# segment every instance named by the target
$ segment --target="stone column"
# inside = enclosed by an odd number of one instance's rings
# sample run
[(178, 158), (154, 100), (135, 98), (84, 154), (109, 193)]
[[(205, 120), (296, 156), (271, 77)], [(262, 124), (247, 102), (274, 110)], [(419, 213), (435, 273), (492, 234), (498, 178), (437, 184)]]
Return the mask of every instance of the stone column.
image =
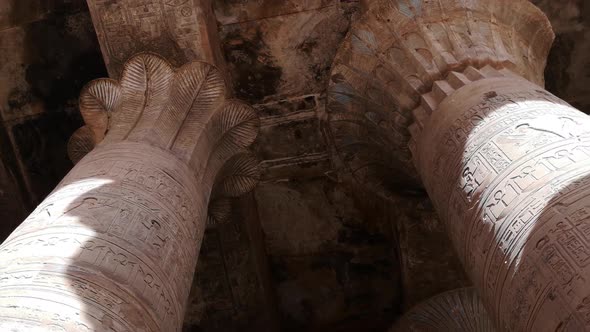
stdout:
[(390, 187), (413, 177), (421, 179), (446, 227), (460, 259), (499, 329), (509, 331), (590, 331), (590, 161), (590, 118), (543, 89), (543, 71), (553, 35), (546, 17), (527, 0), (461, 1), (372, 1), (369, 9), (352, 30), (336, 59), (329, 92), (328, 110), (333, 142), (341, 163), (353, 172), (353, 178), (387, 196)]
[(180, 331), (187, 299), (207, 218), (207, 208), (211, 197), (223, 195), (236, 196), (252, 188), (257, 183), (256, 162), (243, 153), (257, 135), (258, 120), (253, 110), (246, 105), (226, 99), (226, 89), (221, 74), (214, 66), (197, 62), (175, 69), (159, 56), (142, 54), (135, 57), (127, 63), (119, 81), (105, 79), (94, 81), (85, 88), (80, 98), (81, 112), (86, 123), (72, 138), (69, 148), (72, 159), (80, 161), (48, 197), (0, 247), (0, 331)]
[[(190, 61), (203, 61), (215, 65), (231, 87), (232, 81), (226, 66), (218, 31), (217, 22), (211, 0), (87, 0), (88, 5), (107, 69), (111, 78), (117, 78), (125, 61), (138, 52), (151, 52), (161, 55), (172, 64), (179, 66)], [(205, 252), (211, 258), (200, 261), (200, 277), (194, 279), (193, 294), (201, 294), (190, 298), (189, 311), (192, 307), (193, 314), (185, 324), (195, 324), (198, 320), (200, 326), (216, 325), (224, 317), (236, 316), (233, 312), (241, 312), (240, 317), (266, 312), (270, 323), (268, 329), (276, 330), (274, 322), (278, 315), (272, 300), (275, 296), (269, 283), (268, 268), (255, 262), (266, 262), (265, 254), (254, 233), (246, 231), (259, 220), (250, 218), (245, 210), (240, 210), (236, 201), (216, 195), (209, 204), (207, 235), (211, 234), (214, 238), (204, 241), (215, 245)], [(203, 316), (194, 312), (218, 311), (220, 301), (224, 303), (221, 314)], [(215, 287), (223, 287), (223, 292), (216, 291)], [(247, 284), (235, 281), (249, 280)], [(234, 260), (240, 260), (241, 264), (235, 264)], [(257, 315), (259, 323), (264, 320)], [(237, 224), (233, 223), (238, 219), (242, 220)], [(253, 294), (246, 301), (244, 297)]]
[(422, 130), (416, 129), (416, 161), (424, 184), (440, 216), (445, 221), (451, 238), (465, 268), (503, 329), (514, 331), (542, 331), (546, 330), (581, 331), (589, 329), (590, 315), (590, 209), (590, 120), (588, 116), (574, 109), (536, 85), (512, 75), (502, 76), (497, 71), (489, 69), (490, 76), (469, 67), (465, 76), (452, 71), (447, 78), (451, 81), (457, 80), (457, 90), (450, 89), (432, 114), (424, 120)]
[(419, 304), (414, 307), (400, 318), (389, 332), (439, 332), (443, 331), (464, 332), (492, 332), (496, 331), (492, 322), (480, 298), (474, 288), (462, 288), (443, 293), (435, 296)]

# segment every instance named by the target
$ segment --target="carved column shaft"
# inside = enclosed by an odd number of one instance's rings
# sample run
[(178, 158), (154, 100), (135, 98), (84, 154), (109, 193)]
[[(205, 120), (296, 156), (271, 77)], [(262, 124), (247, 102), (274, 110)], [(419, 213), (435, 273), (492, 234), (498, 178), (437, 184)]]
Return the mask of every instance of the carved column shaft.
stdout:
[(336, 58), (329, 90), (328, 106), (332, 139), (342, 168), (352, 171), (353, 179), (386, 195), (395, 182), (395, 173), (418, 174), (446, 225), (455, 248), (498, 328), (507, 331), (590, 331), (590, 174), (590, 119), (543, 89), (543, 70), (553, 37), (549, 22), (541, 11), (525, 0), (441, 1), (376, 0), (353, 28)]
[(86, 124), (73, 135), (68, 148), (72, 159), (78, 163), (51, 194), (0, 247), (0, 329), (23, 331), (45, 330), (78, 331), (180, 331), (207, 218), (207, 209), (211, 199), (237, 196), (252, 189), (257, 179), (256, 162), (243, 153), (258, 132), (258, 120), (252, 108), (239, 102), (227, 100), (223, 79), (217, 69), (205, 63), (190, 63), (176, 70), (158, 56), (143, 54), (135, 57), (126, 64), (120, 82), (106, 79), (95, 81), (85, 88), (80, 99), (81, 112)]
[[(451, 73), (448, 79), (464, 86), (455, 91), (448, 89), (448, 95), (425, 122), (416, 147), (418, 168), (425, 186), (441, 217), (446, 223), (454, 245), (468, 273), (502, 329), (514, 331), (586, 331), (590, 324), (590, 218), (590, 118), (534, 84), (512, 75), (502, 77), (497, 71), (495, 77), (483, 74), (473, 82), (460, 73)], [(470, 74), (477, 75), (478, 71), (471, 69)]]
[[(2, 246), (0, 252), (2, 263), (1, 274), (0, 307), (3, 329), (13, 324), (23, 331), (40, 323), (71, 328), (77, 331), (107, 330), (122, 331), (177, 331), (183, 319), (183, 309), (190, 287), (205, 224), (206, 210), (209, 193), (204, 188), (208, 184), (199, 184), (190, 170), (173, 155), (146, 145), (134, 143), (120, 143), (98, 148), (83, 159)], [(28, 326), (27, 320), (35, 322)]]
[[(231, 78), (226, 66), (218, 31), (218, 26), (211, 0), (87, 0), (92, 19), (110, 77), (117, 78), (124, 62), (137, 52), (153, 52), (162, 56), (172, 63), (178, 66), (193, 60), (205, 61), (217, 67), (227, 83), (231, 86)], [(218, 190), (213, 196), (209, 204), (208, 227), (212, 234), (219, 233), (220, 242), (218, 247), (222, 254), (214, 263), (203, 265), (204, 278), (196, 278), (192, 286), (195, 293), (203, 293), (198, 299), (192, 297), (188, 306), (200, 310), (216, 307), (220, 299), (245, 312), (255, 311), (259, 297), (253, 296), (244, 304), (240, 299), (240, 294), (256, 292), (262, 294), (264, 299), (269, 299), (275, 296), (268, 285), (267, 268), (254, 263), (253, 259), (245, 259), (244, 264), (231, 264), (236, 252), (250, 252), (255, 258), (265, 254), (257, 249), (259, 240), (241, 226), (232, 228), (222, 225), (232, 220), (232, 215), (238, 215), (234, 209), (236, 205)], [(244, 274), (243, 269), (258, 279), (246, 286), (232, 282), (232, 274)], [(201, 325), (207, 325), (220, 318), (211, 316), (192, 315), (193, 322), (198, 320)], [(218, 292), (207, 284), (208, 279), (223, 283), (229, 292)], [(233, 167), (237, 169), (253, 163), (246, 160), (234, 160)], [(272, 301), (264, 304), (266, 312), (271, 316), (276, 316)], [(226, 275), (217, 275), (215, 266), (226, 265)], [(246, 173), (241, 174), (242, 178), (252, 178), (252, 167), (246, 167)], [(244, 240), (239, 242), (229, 242), (225, 240), (239, 235)], [(243, 221), (259, 223), (259, 221), (246, 217)], [(258, 270), (259, 274), (255, 275), (251, 271)]]

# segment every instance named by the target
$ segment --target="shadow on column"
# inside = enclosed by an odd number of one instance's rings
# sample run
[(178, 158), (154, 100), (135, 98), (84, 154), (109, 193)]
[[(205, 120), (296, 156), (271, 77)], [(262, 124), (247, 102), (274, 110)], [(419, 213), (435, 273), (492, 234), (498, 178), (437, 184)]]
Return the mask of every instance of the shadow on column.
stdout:
[(419, 304), (406, 313), (393, 327), (389, 332), (495, 332), (493, 324), (479, 297), (474, 288), (463, 288), (446, 292), (435, 296)]
[(522, 79), (492, 78), (469, 84), (444, 100), (426, 125), (418, 147), (418, 166), (426, 187), (442, 219), (446, 222), (449, 234), (464, 266), (500, 330), (521, 331), (577, 331), (590, 330), (590, 197), (590, 118), (537, 86)]
[(209, 201), (238, 196), (253, 189), (258, 179), (257, 162), (246, 154), (246, 148), (257, 136), (259, 119), (249, 106), (226, 99), (225, 84), (218, 70), (208, 64), (195, 62), (174, 70), (165, 60), (150, 54), (141, 54), (128, 61), (120, 82), (98, 79), (83, 91), (80, 105), (86, 126), (77, 131), (69, 148), (77, 164), (55, 189), (0, 247), (0, 330), (10, 331), (180, 331), (207, 217)]

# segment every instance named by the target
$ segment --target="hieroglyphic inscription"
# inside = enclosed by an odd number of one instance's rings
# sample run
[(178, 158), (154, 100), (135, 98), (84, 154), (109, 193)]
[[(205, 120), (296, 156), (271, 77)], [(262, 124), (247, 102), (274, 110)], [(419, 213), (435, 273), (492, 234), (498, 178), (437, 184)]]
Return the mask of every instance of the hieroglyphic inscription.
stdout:
[[(0, 280), (7, 280), (0, 288), (0, 300), (10, 304), (0, 309), (0, 330), (17, 330), (34, 323), (44, 327), (44, 315), (52, 315), (55, 308), (78, 316), (78, 321), (91, 331), (180, 331), (192, 278), (206, 224), (210, 195), (237, 195), (251, 190), (257, 181), (256, 162), (242, 153), (254, 140), (258, 131), (258, 120), (253, 110), (245, 104), (225, 100), (226, 90), (221, 74), (213, 66), (200, 62), (188, 64), (178, 71), (162, 58), (152, 54), (141, 54), (128, 61), (120, 85), (109, 79), (96, 80), (83, 89), (80, 106), (87, 134), (92, 136), (94, 150), (75, 155), (77, 164), (52, 193), (0, 247)], [(137, 1), (138, 6), (128, 7), (141, 23), (148, 38), (157, 33), (159, 21), (151, 19), (150, 12), (156, 9), (157, 1)], [(57, 277), (48, 287), (27, 287), (18, 283), (12, 276), (23, 271), (35, 271), (38, 275), (50, 271)], [(111, 292), (119, 296), (119, 308), (104, 296), (92, 296), (80, 291), (80, 287), (102, 293)], [(214, 185), (219, 172), (230, 190), (218, 189)], [(23, 308), (22, 312), (34, 312), (37, 318), (20, 315), (10, 308)], [(236, 172), (252, 175), (247, 181), (234, 179)], [(54, 326), (60, 330), (72, 330), (65, 321)], [(30, 296), (40, 300), (37, 307), (30, 307)], [(134, 4), (129, 1), (116, 3), (123, 5)], [(69, 291), (59, 285), (69, 285)], [(79, 134), (71, 139), (82, 139)]]
[(120, 1), (104, 0), (92, 0), (88, 3), (102, 48), (109, 73), (114, 77), (119, 74), (123, 65), (133, 54), (146, 51), (153, 52), (163, 55), (170, 61), (179, 65), (194, 60), (199, 60), (222, 66), (222, 59), (218, 44), (214, 42), (218, 31), (209, 1), (177, 0), (124, 0)]
[(427, 331), (464, 331), (491, 332), (495, 331), (492, 321), (483, 304), (479, 296), (474, 288), (462, 288), (445, 292), (435, 296), (419, 304), (406, 313), (396, 323), (390, 332)]
[(590, 240), (588, 235), (590, 224), (590, 118), (532, 84), (505, 79), (476, 82), (457, 92), (457, 96), (443, 104), (437, 113), (452, 116), (440, 121), (432, 120), (432, 132), (421, 144), (421, 165), (425, 184), (451, 233), (451, 237), (467, 270), (497, 319), (498, 325), (510, 330), (537, 330), (541, 327), (552, 329), (565, 327), (569, 330), (590, 330), (588, 317), (590, 286)]
[[(114, 312), (109, 314), (113, 320), (128, 323), (132, 314), (154, 318), (148, 330), (178, 330), (182, 321), (182, 307), (190, 287), (198, 253), (198, 244), (204, 231), (204, 223), (197, 225), (195, 220), (204, 220), (202, 201), (198, 197), (190, 171), (172, 163), (165, 152), (137, 144), (130, 149), (129, 142), (93, 151), (64, 179), (60, 185), (10, 237), (0, 248), (0, 256), (3, 262), (0, 271), (0, 297), (4, 296), (2, 284), (15, 286), (14, 278), (23, 278), (34, 284), (45, 283), (52, 289), (59, 288), (62, 295), (46, 299), (58, 306), (66, 304), (70, 298), (82, 295), (90, 311), (104, 311), (120, 302), (137, 302), (129, 298), (140, 298), (147, 304), (149, 313), (141, 313), (147, 308), (135, 307), (136, 313)], [(21, 272), (25, 266), (37, 266), (54, 261), (59, 257), (51, 277), (31, 276)], [(106, 285), (112, 280), (118, 284), (125, 300), (104, 295), (111, 291)], [(92, 319), (81, 317), (81, 321), (92, 327)], [(71, 266), (82, 266), (84, 271), (75, 270)], [(29, 257), (25, 262), (21, 257)]]

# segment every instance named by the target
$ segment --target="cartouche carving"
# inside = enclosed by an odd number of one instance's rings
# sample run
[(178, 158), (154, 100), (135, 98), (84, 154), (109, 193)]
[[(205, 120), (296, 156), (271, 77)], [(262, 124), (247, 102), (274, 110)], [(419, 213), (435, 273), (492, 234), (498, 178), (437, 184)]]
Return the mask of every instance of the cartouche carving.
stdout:
[(180, 331), (187, 299), (207, 219), (207, 208), (211, 201), (237, 196), (254, 188), (258, 179), (257, 162), (246, 153), (258, 132), (258, 118), (253, 109), (243, 103), (227, 99), (224, 81), (218, 70), (207, 63), (195, 62), (176, 69), (157, 55), (141, 54), (128, 61), (119, 81), (104, 79), (93, 81), (83, 91), (80, 98), (80, 109), (86, 125), (74, 134), (68, 146), (70, 155), (77, 164), (56, 188), (0, 247), (0, 324), (2, 330), (13, 329), (27, 331), (35, 328), (52, 326), (59, 329), (81, 331)]

